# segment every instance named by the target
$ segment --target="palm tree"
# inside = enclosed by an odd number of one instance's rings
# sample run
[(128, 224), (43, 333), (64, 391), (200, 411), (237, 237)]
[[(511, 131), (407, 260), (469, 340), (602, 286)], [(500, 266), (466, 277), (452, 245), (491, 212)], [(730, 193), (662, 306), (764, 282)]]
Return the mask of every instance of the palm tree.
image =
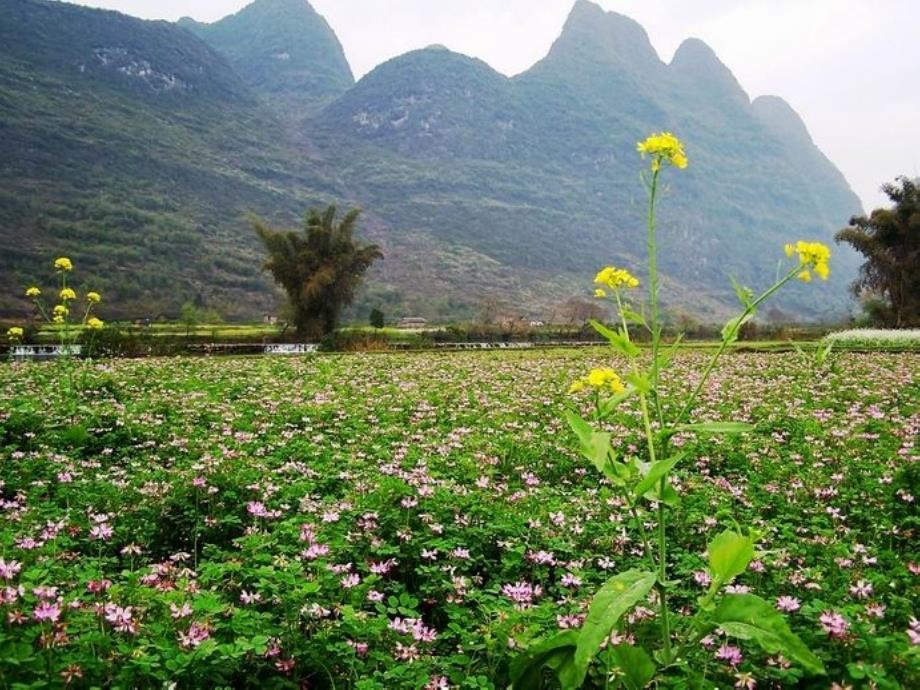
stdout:
[(851, 218), (850, 226), (838, 232), (835, 238), (837, 242), (847, 242), (867, 258), (852, 289), (857, 296), (864, 292), (881, 296), (888, 302), (877, 316), (889, 324), (900, 327), (920, 324), (920, 186), (914, 181), (901, 176), (895, 184), (886, 184), (882, 189), (894, 204), (894, 208), (874, 210), (870, 215)]
[(342, 310), (352, 302), (355, 293), (369, 267), (383, 256), (379, 246), (361, 243), (352, 236), (361, 211), (353, 208), (337, 223), (335, 204), (323, 211), (312, 209), (307, 215), (303, 231), (279, 231), (268, 228), (260, 220), (254, 220), (253, 224), (269, 255), (264, 266), (288, 295), (298, 335), (318, 339), (335, 331)]

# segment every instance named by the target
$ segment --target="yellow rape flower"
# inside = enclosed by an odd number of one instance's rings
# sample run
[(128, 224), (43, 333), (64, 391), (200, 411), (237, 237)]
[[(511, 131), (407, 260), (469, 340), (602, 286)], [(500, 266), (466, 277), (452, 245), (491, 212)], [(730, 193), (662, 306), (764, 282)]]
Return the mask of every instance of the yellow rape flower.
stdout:
[(87, 320), (86, 325), (88, 329), (95, 330), (101, 330), (104, 326), (104, 322), (98, 318), (92, 317)]
[(797, 277), (804, 282), (812, 282), (812, 271), (822, 280), (827, 280), (830, 273), (829, 262), (831, 255), (830, 249), (824, 243), (799, 241), (794, 244), (785, 244), (785, 251), (788, 257), (792, 257), (797, 254), (803, 269)]
[(600, 389), (607, 389), (616, 394), (624, 392), (626, 389), (618, 374), (613, 369), (607, 368), (598, 368), (590, 371), (588, 375), (579, 379), (572, 383), (569, 390), (570, 395), (581, 391), (588, 387)]
[(55, 270), (58, 270), (66, 272), (73, 270), (73, 265), (70, 259), (66, 257), (61, 257), (55, 260), (54, 265)]
[(7, 334), (8, 338), (12, 340), (19, 340), (24, 336), (24, 332), (23, 328), (19, 327), (12, 327), (8, 329)]
[(64, 305), (56, 305), (54, 308), (53, 313), (55, 317), (59, 317), (63, 318), (69, 314), (69, 309)]
[(32, 286), (27, 289), (25, 293), (27, 297), (32, 298), (36, 298), (40, 296), (41, 292), (40, 288), (36, 287), (37, 286)]
[(679, 169), (687, 168), (689, 162), (680, 140), (670, 132), (663, 132), (649, 136), (645, 141), (637, 143), (637, 150), (644, 159), (647, 155), (652, 157), (651, 165), (653, 172), (657, 172), (663, 162), (667, 163)]
[(99, 303), (102, 299), (99, 293), (94, 291), (87, 293), (86, 297), (89, 302), (94, 303)]
[(640, 284), (638, 279), (631, 274), (625, 269), (620, 269), (610, 266), (601, 270), (597, 275), (595, 279), (595, 284), (615, 290), (622, 288), (637, 288)]
[(602, 299), (607, 297), (607, 292), (604, 290), (599, 288), (595, 290), (594, 295), (597, 299)]
[(73, 289), (69, 288), (63, 288), (60, 293), (60, 299), (64, 301), (76, 299), (76, 293)]

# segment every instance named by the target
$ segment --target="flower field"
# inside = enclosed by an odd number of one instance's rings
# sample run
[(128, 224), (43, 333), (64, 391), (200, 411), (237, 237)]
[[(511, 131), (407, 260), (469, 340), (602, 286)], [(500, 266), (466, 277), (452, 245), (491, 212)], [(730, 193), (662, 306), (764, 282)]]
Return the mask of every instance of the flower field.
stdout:
[[(507, 688), (510, 662), (533, 641), (581, 625), (592, 596), (607, 579), (643, 560), (638, 526), (612, 487), (580, 455), (559, 410), (589, 402), (567, 394), (571, 383), (591, 367), (610, 366), (610, 354), (599, 349), (582, 351), (326, 356), (290, 359), (159, 359), (95, 363), (62, 386), (63, 368), (55, 364), (0, 364), (0, 688), (77, 687)], [(755, 593), (773, 603), (827, 669), (817, 676), (743, 641), (710, 634), (682, 652), (712, 687), (920, 687), (920, 354), (837, 354), (823, 367), (797, 354), (729, 354), (706, 385), (692, 421), (731, 419), (756, 425), (753, 434), (707, 437), (678, 435), (672, 440), (685, 454), (673, 480), (680, 498), (669, 524), (675, 611), (688, 608), (707, 591), (706, 544), (718, 531), (744, 522), (760, 532), (756, 557), (728, 590)], [(627, 456), (641, 449), (637, 403), (631, 399), (606, 423), (618, 450)], [(692, 388), (706, 355), (683, 351), (661, 377), (666, 392)], [(616, 645), (642, 639), (656, 624), (652, 601), (635, 608), (615, 633)], [(638, 517), (650, 529), (657, 515), (646, 506)]]

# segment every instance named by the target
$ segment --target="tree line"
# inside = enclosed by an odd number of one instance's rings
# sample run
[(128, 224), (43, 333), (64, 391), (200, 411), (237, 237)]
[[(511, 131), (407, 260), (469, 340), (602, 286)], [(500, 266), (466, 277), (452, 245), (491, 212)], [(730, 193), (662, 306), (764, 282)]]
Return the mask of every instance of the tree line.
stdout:
[[(324, 209), (312, 209), (307, 213), (301, 230), (274, 230), (258, 219), (253, 219), (253, 226), (268, 255), (263, 267), (287, 295), (291, 320), (299, 337), (319, 340), (335, 331), (343, 311), (352, 301), (368, 270), (383, 254), (379, 246), (362, 242), (354, 237), (361, 210), (352, 209), (339, 219), (337, 207), (332, 205)], [(882, 188), (893, 204), (890, 208), (878, 208), (868, 215), (856, 216), (835, 236), (836, 242), (850, 245), (865, 258), (857, 280), (850, 289), (862, 302), (872, 324), (901, 328), (920, 325), (920, 187), (916, 180), (900, 177)], [(383, 328), (384, 314), (375, 307), (370, 320), (374, 327)]]

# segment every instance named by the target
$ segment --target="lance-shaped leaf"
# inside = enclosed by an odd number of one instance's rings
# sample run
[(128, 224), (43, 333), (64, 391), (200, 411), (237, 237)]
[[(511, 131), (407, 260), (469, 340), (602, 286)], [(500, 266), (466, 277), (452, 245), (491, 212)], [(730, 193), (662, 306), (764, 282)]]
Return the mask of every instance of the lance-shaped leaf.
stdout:
[(584, 420), (578, 415), (568, 410), (565, 415), (568, 422), (578, 438), (582, 455), (591, 461), (601, 473), (606, 473), (611, 446), (611, 434), (606, 432), (597, 432)]
[(747, 308), (753, 306), (753, 291), (750, 287), (742, 286), (734, 277), (730, 277), (735, 293), (743, 307)]
[(639, 392), (647, 394), (651, 391), (651, 383), (647, 377), (641, 374), (629, 373), (624, 377), (626, 381), (636, 388)]
[(663, 477), (665, 477), (681, 459), (683, 455), (678, 455), (674, 457), (659, 461), (652, 465), (634, 490), (635, 498), (640, 498), (657, 485)]
[(629, 309), (625, 308), (621, 312), (622, 317), (628, 322), (647, 328), (648, 326), (644, 315)]
[(604, 400), (600, 404), (600, 408), (599, 412), (601, 417), (604, 418), (608, 417), (619, 405), (630, 397), (635, 393), (635, 389), (631, 387), (625, 391), (612, 396)]
[(756, 315), (752, 312), (732, 319), (726, 323), (721, 332), (722, 338), (725, 343), (729, 345), (734, 343), (738, 338), (742, 327)]
[(799, 664), (807, 671), (814, 674), (825, 674), (825, 669), (822, 662), (789, 627), (782, 615), (766, 601), (754, 595), (746, 594), (725, 596), (713, 614), (713, 621), (727, 634), (735, 638), (754, 641), (768, 654), (780, 653)]
[[(513, 659), (509, 669), (513, 690), (526, 690), (539, 689), (543, 687), (543, 667), (551, 667), (559, 677), (561, 669), (563, 675), (569, 675), (569, 683), (574, 679), (570, 669), (566, 669), (566, 657), (573, 657), (579, 634), (579, 630), (567, 630), (548, 639), (533, 645), (524, 652)], [(563, 687), (578, 687), (573, 685)]]
[(745, 571), (748, 565), (754, 556), (754, 537), (750, 535), (743, 535), (731, 530), (726, 530), (714, 538), (708, 546), (710, 572), (713, 578), (723, 583), (728, 582)]
[(579, 687), (583, 683), (590, 665), (603, 643), (609, 636), (623, 615), (645, 598), (656, 582), (656, 573), (631, 570), (613, 577), (601, 588), (594, 598), (580, 633), (574, 659)]
[(613, 658), (623, 675), (622, 681), (629, 690), (641, 690), (647, 686), (654, 677), (657, 667), (642, 647), (628, 645), (619, 645), (611, 650)]
[(596, 320), (592, 320), (588, 322), (601, 336), (607, 339), (609, 343), (615, 350), (628, 357), (632, 358), (638, 356), (642, 351), (631, 342), (627, 334), (622, 331), (614, 331), (608, 328)]

